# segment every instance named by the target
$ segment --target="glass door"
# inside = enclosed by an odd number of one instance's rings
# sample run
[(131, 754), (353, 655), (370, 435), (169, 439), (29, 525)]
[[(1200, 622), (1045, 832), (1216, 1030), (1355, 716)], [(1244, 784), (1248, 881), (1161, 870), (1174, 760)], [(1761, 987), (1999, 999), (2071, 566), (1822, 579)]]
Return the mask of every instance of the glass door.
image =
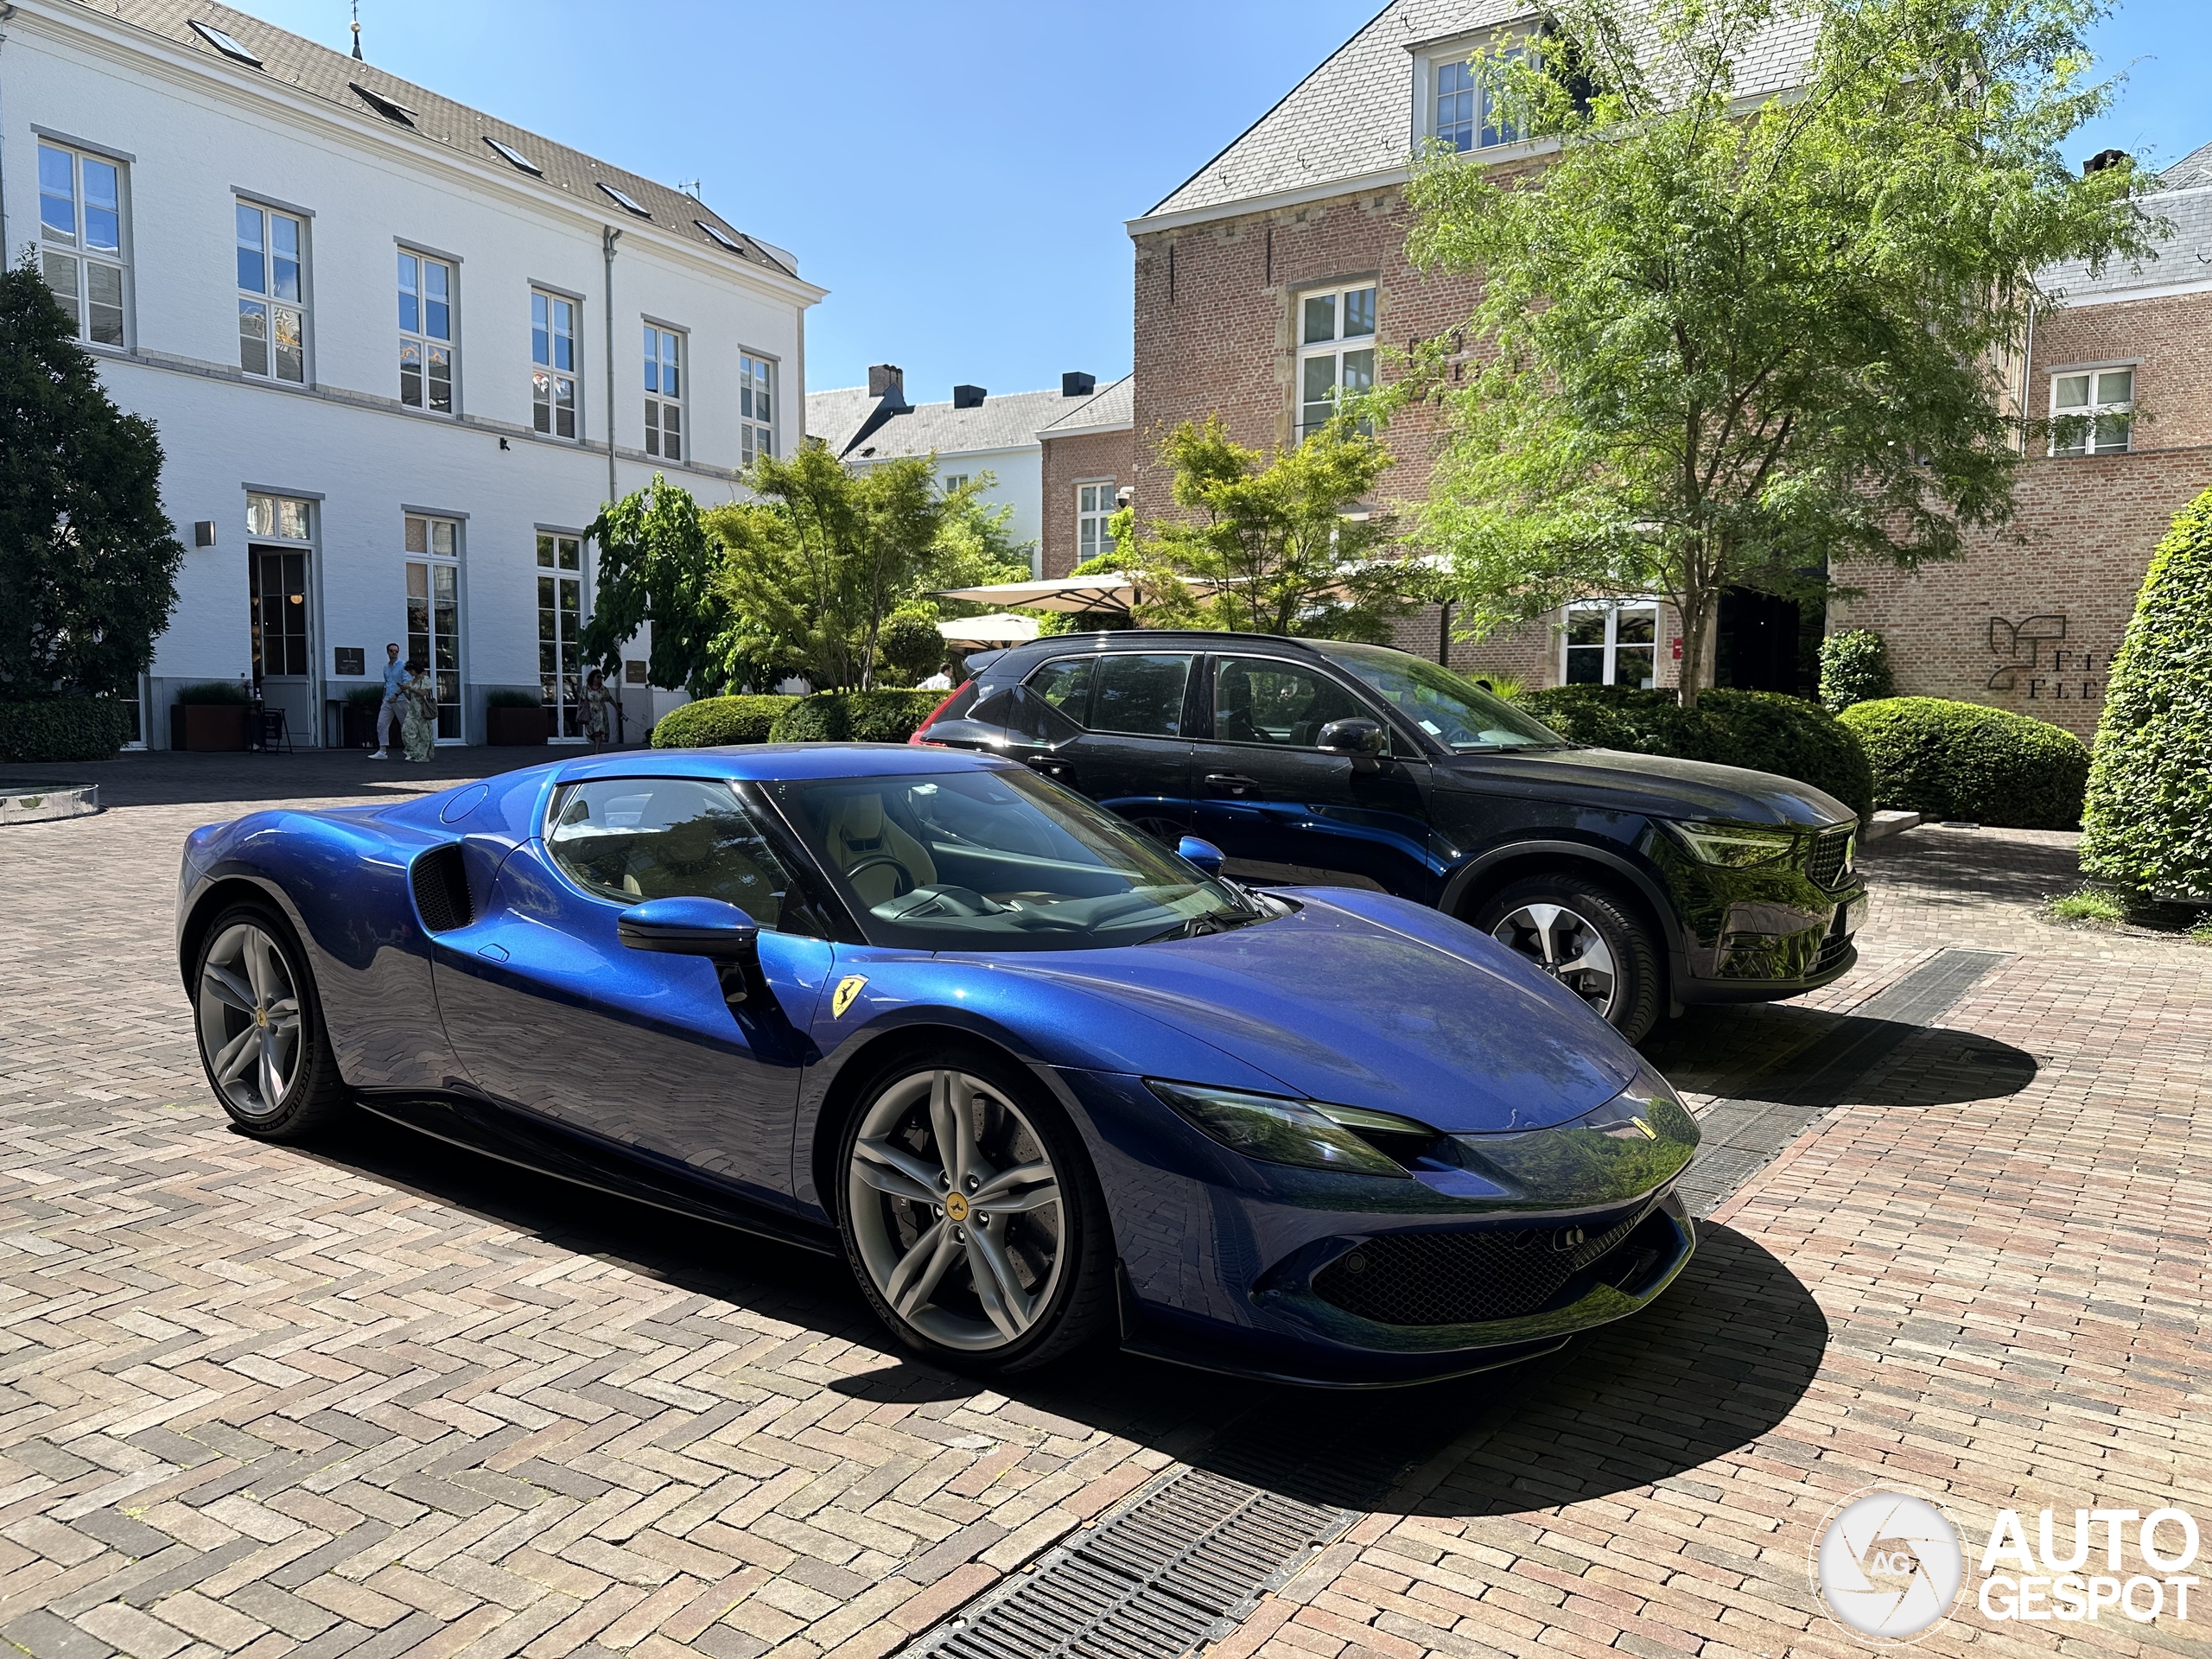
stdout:
[(311, 677), (312, 656), (308, 597), (308, 553), (303, 550), (253, 545), (249, 550), (253, 678), (268, 712), (283, 711), (291, 742), (296, 745), (314, 745), (320, 733)]
[(548, 712), (551, 741), (582, 741), (584, 737), (580, 636), (582, 621), (581, 537), (542, 532), (537, 537), (540, 674), (543, 702)]
[(409, 516), (406, 520), (406, 551), (411, 556), (407, 563), (407, 639), (404, 661), (426, 663), (434, 679), (437, 703), (437, 742), (458, 743), (463, 741), (458, 576), (458, 521)]

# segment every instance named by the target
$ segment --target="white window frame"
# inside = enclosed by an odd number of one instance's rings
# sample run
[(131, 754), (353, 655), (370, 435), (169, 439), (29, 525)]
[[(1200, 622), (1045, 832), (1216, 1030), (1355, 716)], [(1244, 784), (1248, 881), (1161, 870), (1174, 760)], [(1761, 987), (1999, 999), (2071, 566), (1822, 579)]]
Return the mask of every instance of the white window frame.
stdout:
[[(535, 534), (536, 562), (532, 573), (538, 583), (539, 669), (542, 703), (552, 719), (548, 741), (555, 744), (584, 742), (582, 689), (588, 672), (577, 645), (580, 630), (591, 613), (592, 596), (588, 554), (582, 531), (540, 526)], [(558, 602), (563, 584), (573, 583), (576, 602), (573, 609), (575, 632), (564, 631), (559, 619), (570, 612)], [(543, 619), (550, 610), (556, 617), (550, 640)], [(547, 668), (546, 650), (550, 644), (554, 652), (551, 669)], [(573, 658), (573, 672), (563, 659), (564, 654)]]
[[(72, 145), (41, 134), (35, 136), (40, 203), (38, 243), (41, 272), (74, 323), (74, 336), (79, 343), (121, 350), (129, 349), (130, 308), (129, 245), (128, 164), (121, 159)], [(86, 169), (111, 175), (116, 244), (112, 249), (88, 247), (94, 214), (105, 206), (92, 201)], [(68, 174), (67, 210), (71, 223), (67, 233), (48, 222), (49, 203), (60, 199), (48, 195), (48, 155), (63, 159)], [(94, 333), (95, 311), (112, 314), (111, 327)], [(65, 296), (59, 278), (66, 277), (69, 286)], [(106, 296), (108, 283), (113, 283), (111, 302)]]
[[(1654, 596), (1628, 596), (1575, 601), (1566, 607), (1562, 623), (1570, 624), (1574, 614), (1602, 612), (1605, 617), (1603, 645), (1572, 645), (1567, 625), (1560, 628), (1560, 683), (1576, 683), (1567, 677), (1573, 651), (1601, 651), (1602, 677), (1596, 683), (1609, 685), (1618, 683), (1618, 653), (1624, 646), (1619, 637), (1620, 617), (1624, 611), (1649, 613), (1653, 633), (1648, 647), (1651, 652), (1652, 685), (1656, 686), (1659, 667), (1661, 601)], [(1646, 649), (1646, 641), (1626, 642), (1627, 650)]]
[[(314, 384), (310, 361), (309, 217), (242, 195), (233, 198), (233, 257), (238, 309), (240, 371), (247, 378), (303, 387)], [(283, 257), (277, 245), (281, 226), (290, 226), (294, 236), (293, 275), (294, 298), (280, 295)], [(289, 317), (297, 340), (297, 374), (287, 374), (278, 343), (285, 318)], [(246, 319), (257, 314), (262, 322), (259, 343), (263, 366), (257, 370), (249, 360), (253, 337), (247, 332)], [(245, 283), (243, 257), (251, 252), (258, 262), (257, 289)], [(245, 237), (247, 216), (253, 217), (258, 247), (249, 247)]]
[[(531, 422), (534, 431), (562, 442), (582, 442), (584, 436), (583, 392), (578, 327), (582, 306), (575, 297), (556, 290), (534, 286), (531, 289)], [(562, 397), (565, 382), (569, 431), (561, 431)], [(556, 324), (564, 311), (568, 321), (565, 335)], [(562, 363), (560, 346), (566, 341), (567, 363)]]
[[(688, 333), (650, 320), (642, 324), (645, 386), (644, 413), (644, 448), (647, 455), (682, 463), (690, 441), (683, 386), (690, 375)], [(663, 388), (664, 379), (674, 386), (673, 391)]]
[[(406, 576), (404, 597), (407, 611), (404, 636), (407, 640), (405, 661), (414, 655), (414, 572), (422, 569), (427, 626), (422, 631), (427, 666), (442, 695), (448, 688), (441, 683), (443, 673), (435, 658), (440, 632), (435, 626), (440, 574), (447, 573), (451, 584), (452, 626), (454, 665), (450, 671), (452, 698), (440, 695), (437, 745), (455, 745), (466, 742), (466, 701), (464, 594), (461, 569), (465, 524), (460, 518), (410, 511), (404, 513), (403, 549)], [(452, 733), (444, 731), (446, 709), (452, 709)]]
[[(461, 409), (458, 350), (458, 265), (455, 261), (403, 245), (397, 247), (395, 266), (399, 334), (399, 397), (402, 405), (443, 417), (457, 417)], [(441, 351), (446, 365), (446, 406), (441, 410), (434, 401), (435, 376), (431, 371)], [(443, 272), (445, 294), (442, 302), (432, 297), (432, 270)], [(433, 331), (433, 308), (442, 302), (446, 312), (443, 334)], [(416, 395), (411, 401), (409, 394), (410, 351), (413, 354)], [(410, 300), (414, 303), (416, 327), (408, 327)], [(413, 292), (406, 286), (410, 264), (415, 267)]]
[[(2050, 373), (2050, 414), (2054, 422), (2069, 418), (2082, 423), (2069, 439), (2054, 426), (2048, 453), (2053, 457), (2081, 457), (2131, 452), (2137, 365), (2124, 363), (2061, 368)], [(2069, 382), (2082, 383), (2083, 402), (2062, 403)], [(2125, 397), (2108, 397), (2113, 390), (2124, 390)], [(2120, 389), (2108, 384), (2121, 379)]]
[(1078, 480), (1074, 486), (1076, 507), (1076, 564), (1113, 551), (1113, 543), (1107, 524), (1118, 507), (1116, 495), (1119, 486), (1117, 479)]
[[(1414, 134), (1416, 146), (1432, 140), (1445, 142), (1459, 154), (1478, 155), (1527, 143), (1528, 136), (1497, 117), (1491, 93), (1474, 80), (1469, 65), (1475, 54), (1499, 46), (1501, 35), (1511, 35), (1515, 31), (1510, 26), (1430, 47), (1421, 55), (1415, 74)], [(1449, 121), (1445, 118), (1444, 99), (1467, 99), (1467, 143), (1457, 142), (1458, 108)], [(1524, 27), (1505, 48), (1508, 55), (1529, 53), (1536, 39), (1534, 29)]]
[(762, 455), (772, 457), (779, 453), (776, 440), (775, 418), (779, 404), (777, 359), (758, 353), (741, 351), (738, 379), (740, 401), (741, 468), (750, 467)]
[[(1375, 384), (1376, 349), (1379, 340), (1379, 282), (1372, 276), (1356, 281), (1301, 289), (1292, 295), (1292, 328), (1297, 353), (1292, 396), (1296, 398), (1296, 437), (1301, 443), (1332, 415), (1345, 391), (1345, 359), (1364, 356), (1364, 380), (1350, 390), (1362, 392)], [(1311, 365), (1328, 364), (1329, 380), (1327, 403), (1308, 397)], [(1329, 306), (1330, 334), (1325, 339), (1308, 339), (1315, 322), (1311, 308), (1325, 301)], [(1363, 333), (1345, 334), (1346, 327), (1364, 325)]]
[(940, 493), (948, 494), (966, 486), (969, 481), (972, 475), (968, 474), (946, 474), (940, 478)]

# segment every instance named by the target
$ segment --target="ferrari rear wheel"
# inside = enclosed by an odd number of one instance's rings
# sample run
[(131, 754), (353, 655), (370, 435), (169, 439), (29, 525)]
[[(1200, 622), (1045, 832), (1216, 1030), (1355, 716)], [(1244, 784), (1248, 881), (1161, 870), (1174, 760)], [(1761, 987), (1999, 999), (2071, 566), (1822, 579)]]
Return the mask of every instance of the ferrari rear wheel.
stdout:
[(1111, 1308), (1111, 1245), (1102, 1198), (1079, 1140), (1058, 1108), (1007, 1063), (978, 1052), (965, 1051), (896, 1062), (868, 1085), (842, 1137), (841, 1224), (848, 1255), (873, 1306), (906, 1343), (950, 1367), (1014, 1372), (1050, 1363), (1086, 1345), (1103, 1330)]
[(343, 1090), (327, 1040), (318, 998), (302, 950), (286, 922), (259, 905), (227, 909), (204, 933), (194, 970), (196, 1024), (203, 1065), (218, 1097), (234, 1122), (251, 1135), (278, 1141), (302, 1139), (323, 1126), (344, 1103)]

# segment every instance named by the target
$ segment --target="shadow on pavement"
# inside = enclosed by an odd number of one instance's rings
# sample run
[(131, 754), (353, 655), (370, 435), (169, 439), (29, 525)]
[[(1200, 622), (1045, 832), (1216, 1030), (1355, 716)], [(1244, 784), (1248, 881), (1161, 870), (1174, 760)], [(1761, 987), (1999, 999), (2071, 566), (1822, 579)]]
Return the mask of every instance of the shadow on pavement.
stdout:
[(2035, 1056), (2008, 1044), (1953, 1029), (1847, 1015), (1783, 1003), (1748, 1008), (1694, 1009), (1639, 1046), (1676, 1088), (1695, 1094), (1818, 1109), (1843, 1104), (1925, 1107), (2005, 1097), (2026, 1089), (2038, 1073)]
[(130, 752), (97, 762), (0, 766), (0, 785), (14, 781), (86, 782), (99, 785), (103, 808), (198, 804), (273, 804), (289, 800), (395, 799), (546, 762), (584, 758), (593, 752), (584, 746), (461, 747), (437, 749), (428, 763), (373, 760), (361, 750), (300, 750), (293, 753), (196, 753), (172, 751)]

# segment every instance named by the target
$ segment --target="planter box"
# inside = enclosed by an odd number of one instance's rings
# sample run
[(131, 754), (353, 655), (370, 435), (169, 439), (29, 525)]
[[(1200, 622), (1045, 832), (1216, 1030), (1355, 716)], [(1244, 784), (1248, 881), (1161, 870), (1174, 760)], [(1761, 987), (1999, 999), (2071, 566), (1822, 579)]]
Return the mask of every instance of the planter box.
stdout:
[(493, 746), (541, 746), (546, 744), (550, 733), (549, 712), (542, 708), (493, 707), (486, 709), (487, 741)]
[(172, 747), (194, 752), (243, 752), (247, 749), (251, 710), (249, 705), (239, 703), (171, 705)]
[(365, 748), (373, 746), (378, 710), (377, 706), (359, 707), (347, 702), (342, 706), (341, 740), (343, 747), (349, 748)]

